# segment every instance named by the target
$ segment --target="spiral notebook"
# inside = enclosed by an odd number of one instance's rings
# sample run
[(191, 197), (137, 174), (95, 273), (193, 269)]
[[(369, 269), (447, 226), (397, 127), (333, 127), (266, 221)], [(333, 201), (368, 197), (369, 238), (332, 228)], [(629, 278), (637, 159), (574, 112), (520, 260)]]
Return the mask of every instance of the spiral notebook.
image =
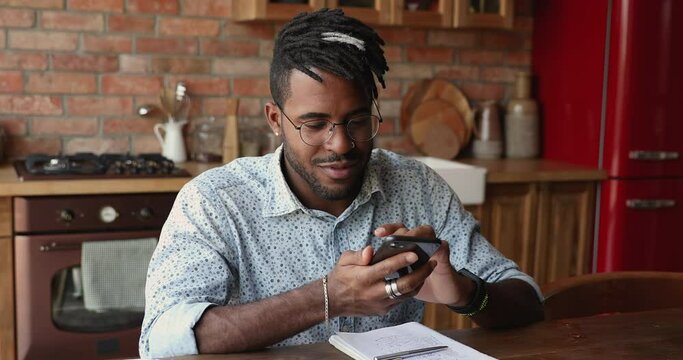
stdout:
[(448, 349), (424, 355), (411, 356), (410, 360), (463, 360), (496, 359), (441, 334), (417, 322), (411, 322), (391, 327), (387, 327), (362, 333), (354, 333), (340, 332), (330, 337), (329, 342), (339, 350), (356, 360), (373, 360), (375, 357), (404, 351), (443, 345), (447, 345)]

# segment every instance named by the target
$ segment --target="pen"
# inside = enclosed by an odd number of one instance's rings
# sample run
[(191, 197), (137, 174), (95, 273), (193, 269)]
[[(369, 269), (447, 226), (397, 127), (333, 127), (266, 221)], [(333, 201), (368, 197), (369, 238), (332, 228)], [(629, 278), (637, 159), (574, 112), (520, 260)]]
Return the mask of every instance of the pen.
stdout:
[(412, 350), (404, 351), (382, 355), (376, 356), (375, 355), (374, 360), (382, 360), (399, 359), (432, 353), (447, 349), (449, 347), (444, 345), (442, 346), (437, 346), (424, 348), (420, 348)]

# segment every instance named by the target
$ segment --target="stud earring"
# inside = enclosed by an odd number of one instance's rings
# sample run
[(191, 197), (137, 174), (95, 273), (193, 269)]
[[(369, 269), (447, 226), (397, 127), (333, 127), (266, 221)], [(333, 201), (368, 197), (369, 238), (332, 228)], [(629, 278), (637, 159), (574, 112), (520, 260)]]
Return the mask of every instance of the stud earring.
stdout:
[(277, 136), (279, 136), (279, 132), (276, 131), (275, 134)]

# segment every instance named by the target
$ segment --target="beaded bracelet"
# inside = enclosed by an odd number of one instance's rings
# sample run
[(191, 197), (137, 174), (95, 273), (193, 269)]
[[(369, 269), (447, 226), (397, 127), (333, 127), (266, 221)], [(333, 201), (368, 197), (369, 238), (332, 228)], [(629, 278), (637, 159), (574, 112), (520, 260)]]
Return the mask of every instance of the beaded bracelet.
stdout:
[(324, 298), (324, 308), (325, 322), (328, 327), (330, 326), (329, 315), (329, 304), (328, 289), (327, 284), (328, 278), (326, 274), (322, 279)]

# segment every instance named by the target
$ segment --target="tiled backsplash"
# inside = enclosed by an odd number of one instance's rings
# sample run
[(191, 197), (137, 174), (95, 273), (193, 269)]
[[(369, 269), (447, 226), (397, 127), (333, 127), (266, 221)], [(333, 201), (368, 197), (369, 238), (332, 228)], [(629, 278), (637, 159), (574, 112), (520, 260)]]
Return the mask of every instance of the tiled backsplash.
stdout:
[[(238, 23), (230, 20), (232, 0), (0, 0), (0, 125), (9, 135), (8, 153), (11, 158), (35, 152), (49, 153), (89, 151), (98, 152), (157, 152), (161, 150), (151, 130), (157, 120), (140, 118), (135, 111), (140, 104), (159, 104), (158, 93), (162, 85), (172, 86), (179, 80), (186, 81), (192, 100), (190, 122), (225, 116), (227, 96), (240, 98), (240, 123), (243, 128), (265, 126), (262, 105), (269, 100), (268, 72), (274, 37), (279, 25), (264, 23)], [(516, 0), (514, 30), (452, 30), (382, 27), (377, 29), (388, 44), (385, 48), (390, 68), (387, 78), (387, 89), (381, 92), (380, 106), (385, 120), (377, 145), (405, 152), (412, 151), (397, 126), (401, 97), (412, 83), (419, 79), (437, 77), (451, 80), (463, 90), (471, 102), (495, 98), (503, 104), (511, 93), (515, 71), (529, 69), (531, 60), (532, 0)]]

